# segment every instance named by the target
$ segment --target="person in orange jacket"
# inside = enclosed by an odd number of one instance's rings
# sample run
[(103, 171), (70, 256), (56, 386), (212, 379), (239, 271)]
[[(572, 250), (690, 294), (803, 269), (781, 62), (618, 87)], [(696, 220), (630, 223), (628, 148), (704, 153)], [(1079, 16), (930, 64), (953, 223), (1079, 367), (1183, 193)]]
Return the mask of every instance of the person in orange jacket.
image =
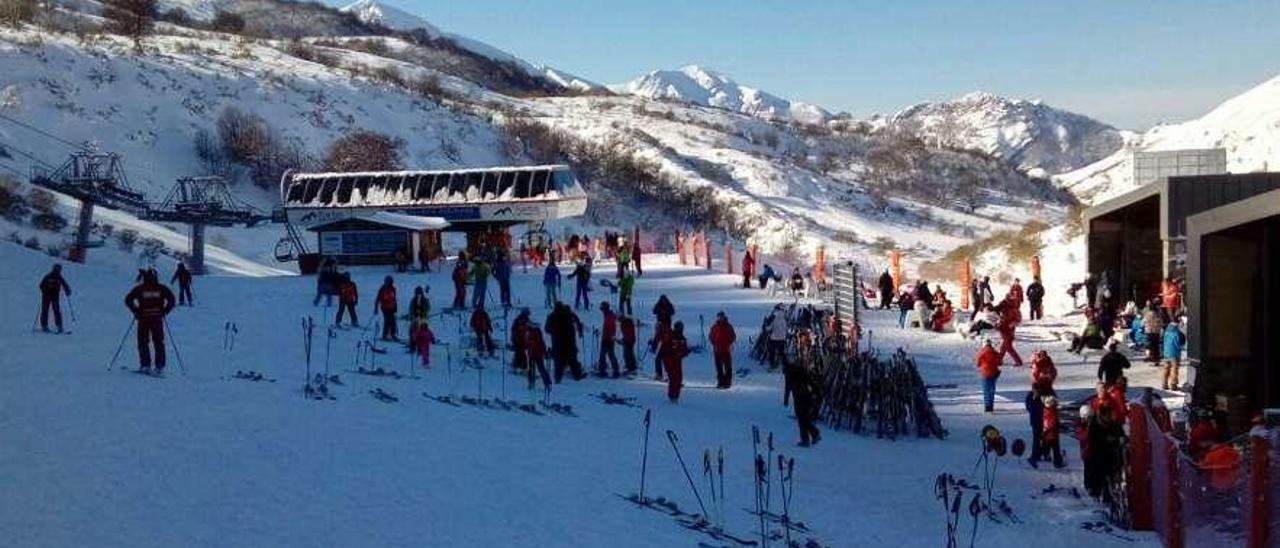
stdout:
[(1182, 298), (1180, 284), (1175, 280), (1171, 278), (1166, 278), (1162, 283), (1161, 291), (1162, 305), (1170, 318), (1177, 318), (1181, 305)]
[(1001, 317), (1000, 324), (997, 329), (1001, 336), (1002, 340), (1002, 345), (999, 352), (1002, 360), (1006, 354), (1012, 355), (1015, 367), (1021, 367), (1023, 364), (1022, 359), (1014, 347), (1016, 325), (1020, 322), (1020, 314), (1018, 310), (1018, 303), (1007, 298), (1001, 306)]
[(1032, 354), (1030, 366), (1032, 384), (1047, 392), (1052, 390), (1057, 374), (1056, 367), (1051, 358), (1045, 350), (1037, 350)]
[(994, 348), (991, 339), (986, 339), (976, 357), (976, 365), (982, 379), (984, 412), (991, 414), (994, 410), (994, 399), (997, 380), (1000, 374), (1000, 367), (1002, 362), (1001, 353)]

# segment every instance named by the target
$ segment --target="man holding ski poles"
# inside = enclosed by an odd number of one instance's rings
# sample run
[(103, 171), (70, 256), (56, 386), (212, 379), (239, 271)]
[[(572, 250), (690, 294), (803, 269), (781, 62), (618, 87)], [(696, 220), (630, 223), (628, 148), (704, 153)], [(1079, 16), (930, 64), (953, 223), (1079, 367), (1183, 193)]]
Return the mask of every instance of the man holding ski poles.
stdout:
[(140, 372), (150, 374), (152, 366), (152, 347), (154, 347), (155, 374), (160, 375), (166, 365), (165, 344), (165, 317), (172, 311), (176, 304), (176, 299), (171, 290), (159, 282), (157, 274), (154, 270), (147, 270), (142, 272), (142, 281), (127, 294), (124, 300), (125, 304), (135, 316), (138, 351), (140, 363)]
[(69, 298), (71, 294), (71, 290), (61, 274), (61, 264), (54, 264), (50, 272), (43, 277), (39, 285), (41, 296), (41, 308), (39, 316), (42, 331), (48, 332), (48, 314), (52, 310), (56, 328), (58, 333), (63, 333), (63, 324), (60, 304), (61, 294), (65, 294)]

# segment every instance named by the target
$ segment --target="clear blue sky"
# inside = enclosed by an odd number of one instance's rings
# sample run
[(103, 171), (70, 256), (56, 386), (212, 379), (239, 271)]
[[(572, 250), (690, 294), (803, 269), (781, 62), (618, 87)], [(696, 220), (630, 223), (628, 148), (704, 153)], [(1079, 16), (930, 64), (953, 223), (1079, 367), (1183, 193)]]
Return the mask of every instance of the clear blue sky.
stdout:
[(700, 64), (772, 93), (863, 116), (890, 112), (919, 101), (945, 99), (978, 89), (1015, 97), (1043, 99), (1047, 103), (1084, 113), (1121, 127), (1140, 129), (1161, 121), (1178, 121), (1198, 116), (1225, 99), (1280, 74), (1280, 1), (1103, 1), (1085, 0), (1022, 1), (658, 0), (380, 0), (418, 14), (445, 30), (485, 41), (531, 61), (542, 62), (599, 82), (617, 83), (654, 69)]

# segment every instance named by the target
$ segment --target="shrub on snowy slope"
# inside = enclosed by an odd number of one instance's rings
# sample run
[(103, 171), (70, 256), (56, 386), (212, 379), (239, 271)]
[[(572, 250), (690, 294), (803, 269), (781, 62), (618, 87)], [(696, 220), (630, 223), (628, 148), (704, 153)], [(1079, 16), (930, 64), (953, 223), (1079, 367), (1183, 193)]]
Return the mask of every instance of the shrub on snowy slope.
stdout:
[(374, 131), (358, 130), (336, 140), (328, 147), (322, 168), (327, 171), (350, 172), (375, 171), (394, 171), (402, 168), (401, 157), (405, 142), (401, 139), (392, 137)]

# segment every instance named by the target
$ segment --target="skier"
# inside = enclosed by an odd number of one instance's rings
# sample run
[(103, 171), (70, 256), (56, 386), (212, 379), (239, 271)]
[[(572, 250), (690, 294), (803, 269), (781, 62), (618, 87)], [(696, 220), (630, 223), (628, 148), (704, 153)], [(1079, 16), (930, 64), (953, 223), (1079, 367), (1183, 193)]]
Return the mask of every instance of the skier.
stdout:
[(799, 268), (793, 268), (793, 271), (790, 277), (790, 281), (789, 288), (793, 296), (800, 296), (804, 289), (804, 278), (801, 274)]
[(1034, 383), (1026, 395), (1024, 404), (1028, 414), (1029, 425), (1031, 429), (1031, 454), (1028, 459), (1029, 464), (1034, 468), (1038, 468), (1038, 463), (1044, 458), (1043, 431), (1045, 422), (1044, 417), (1045, 408), (1041, 398), (1043, 393), (1039, 385)]
[(1186, 341), (1186, 337), (1179, 328), (1178, 324), (1170, 322), (1164, 329), (1162, 354), (1164, 360), (1163, 364), (1162, 387), (1166, 390), (1180, 390), (1179, 377), (1179, 370), (1181, 357)]
[(1043, 299), (1045, 295), (1045, 291), (1040, 279), (1037, 275), (1026, 289), (1026, 296), (1029, 303), (1030, 313), (1030, 320), (1036, 320), (1043, 319)]
[(421, 272), (425, 273), (430, 272), (431, 249), (429, 243), (424, 239), (420, 244), (418, 252), (418, 259)]
[(731, 387), (733, 376), (732, 349), (736, 339), (736, 332), (728, 320), (724, 311), (717, 312), (717, 318), (710, 331), (708, 337), (713, 350), (713, 358), (718, 380), (717, 389), (727, 389)]
[(1164, 316), (1160, 306), (1160, 300), (1152, 298), (1148, 303), (1145, 311), (1142, 316), (1143, 320), (1143, 327), (1148, 343), (1146, 347), (1146, 361), (1153, 363), (1159, 363), (1161, 356), (1161, 340), (1164, 327)]
[(337, 271), (336, 261), (331, 257), (325, 259), (322, 263), (317, 276), (317, 285), (316, 294), (312, 304), (317, 307), (322, 296), (326, 299), (326, 308), (332, 305), (333, 296), (338, 294), (338, 289), (341, 279)]
[(1108, 352), (1101, 358), (1097, 372), (1097, 378), (1102, 381), (1107, 385), (1111, 385), (1117, 382), (1123, 376), (1123, 370), (1130, 368), (1130, 362), (1123, 354), (1118, 351), (1118, 343), (1112, 340), (1107, 346)]
[(989, 276), (983, 276), (978, 287), (978, 296), (979, 294), (981, 304), (989, 304), (993, 305), (995, 304), (993, 292), (990, 285), (990, 280)]
[(396, 267), (396, 271), (402, 273), (407, 271), (410, 263), (410, 256), (407, 248), (397, 248), (393, 254), (393, 260)]
[(175, 282), (179, 285), (178, 300), (178, 305), (194, 306), (194, 302), (191, 289), (193, 275), (183, 262), (179, 262), (175, 271), (171, 279), (170, 284)]
[(399, 341), (398, 332), (397, 317), (398, 305), (397, 292), (391, 276), (385, 276), (383, 285), (379, 289), (376, 295), (374, 313), (381, 312), (383, 317), (381, 339), (385, 341)]
[(670, 330), (675, 311), (674, 306), (665, 294), (661, 294), (652, 311), (656, 319), (654, 336), (649, 342), (650, 349), (655, 355), (655, 380), (663, 380), (663, 358), (661, 354), (661, 342)]
[(1110, 270), (1104, 270), (1097, 286), (1097, 298), (1094, 304), (1095, 308), (1103, 310), (1111, 310), (1114, 295), (1111, 280)]
[(62, 268), (60, 264), (54, 264), (49, 272), (41, 280), (38, 286), (41, 294), (41, 304), (40, 321), (42, 331), (48, 332), (48, 314), (52, 311), (57, 332), (63, 333), (63, 324), (60, 306), (60, 301), (63, 293), (69, 298), (72, 292), (61, 273)]
[(771, 265), (765, 264), (758, 278), (758, 281), (762, 290), (766, 289), (770, 281), (777, 281), (778, 279), (774, 270)]
[(1161, 291), (1162, 304), (1167, 315), (1171, 318), (1176, 318), (1180, 312), (1182, 298), (1180, 284), (1172, 278), (1167, 278), (1162, 282)]
[(895, 293), (893, 278), (887, 268), (879, 278), (878, 284), (881, 300), (880, 309), (885, 310), (889, 310)]
[(638, 369), (638, 365), (635, 352), (635, 346), (637, 342), (637, 335), (635, 321), (633, 317), (629, 314), (624, 312), (620, 317), (619, 322), (619, 326), (622, 338), (622, 342), (624, 366), (626, 375), (630, 377), (636, 375)]
[(636, 281), (634, 276), (629, 269), (623, 275), (621, 280), (618, 285), (619, 289), (619, 295), (618, 312), (624, 314), (630, 315), (634, 314), (632, 303)]
[(1015, 309), (1019, 310), (1019, 315), (1021, 305), (1024, 299), (1024, 292), (1019, 278), (1015, 278), (1006, 295), (1005, 300), (1012, 303)]
[(147, 270), (142, 273), (142, 282), (134, 287), (125, 297), (124, 303), (135, 316), (137, 341), (141, 372), (150, 374), (152, 366), (152, 348), (154, 348), (154, 356), (155, 374), (160, 375), (166, 365), (165, 344), (165, 317), (175, 307), (176, 301), (172, 292), (158, 281), (158, 277), (154, 270)]
[(1015, 367), (1021, 367), (1023, 362), (1020, 356), (1014, 347), (1015, 336), (1015, 332), (1018, 322), (1018, 309), (1013, 301), (1007, 300), (1001, 304), (1000, 314), (1001, 318), (998, 330), (1002, 338), (1002, 345), (1000, 349), (1000, 354), (1002, 362), (1006, 355), (1012, 355)]
[(748, 289), (750, 288), (756, 262), (749, 248), (744, 251), (744, 255), (742, 261), (743, 287)]
[(1034, 352), (1031, 357), (1030, 363), (1032, 386), (1040, 388), (1042, 392), (1047, 392), (1052, 391), (1057, 375), (1056, 367), (1051, 358), (1046, 351), (1041, 349)]
[(492, 270), (489, 264), (482, 257), (477, 257), (474, 262), (471, 268), (474, 283), (472, 299), (472, 307), (484, 307), (487, 294), (487, 287), (489, 276)]
[(1060, 428), (1058, 408), (1058, 400), (1054, 394), (1051, 392), (1042, 396), (1042, 422), (1041, 457), (1047, 459), (1051, 457), (1054, 467), (1058, 469), (1065, 467), (1064, 456), (1060, 447)]
[(1001, 355), (993, 346), (990, 338), (984, 340), (983, 345), (976, 357), (976, 365), (982, 379), (984, 413), (994, 413), (994, 400), (997, 379), (1000, 375), (1000, 369), (1002, 361)]
[(416, 348), (416, 338), (417, 330), (428, 323), (430, 315), (430, 302), (426, 295), (426, 289), (422, 286), (417, 286), (414, 291), (414, 295), (411, 299), (409, 306), (409, 318), (410, 322), (409, 333), (409, 346), (411, 351)]
[(821, 439), (821, 434), (815, 423), (819, 412), (816, 395), (816, 387), (807, 366), (802, 363), (793, 361), (786, 364), (785, 370), (784, 407), (789, 395), (794, 396), (794, 405), (793, 409), (798, 425), (800, 433), (799, 447), (808, 447), (812, 444), (818, 443)]
[(466, 307), (466, 283), (468, 271), (466, 255), (464, 251), (460, 251), (457, 258), (451, 277), (455, 288), (455, 294), (452, 308), (458, 311)]
[(617, 278), (621, 280), (629, 271), (629, 265), (631, 258), (631, 252), (629, 247), (624, 242), (615, 250), (615, 257), (617, 264)]
[(607, 302), (602, 302), (599, 307), (602, 313), (601, 336), (599, 358), (596, 365), (597, 375), (604, 378), (607, 374), (606, 359), (612, 366), (612, 378), (619, 378), (621, 374), (618, 360), (615, 353), (617, 328), (617, 317)]
[(482, 306), (476, 306), (470, 318), (470, 325), (476, 338), (477, 351), (488, 354), (491, 358), (494, 355), (495, 347), (492, 337), (492, 324), (490, 316)]
[(511, 288), (510, 284), (512, 271), (509, 254), (505, 248), (498, 250), (493, 267), (493, 275), (499, 287), (501, 304), (505, 308), (511, 308)]
[(567, 368), (575, 380), (580, 380), (586, 376), (577, 357), (577, 338), (582, 336), (583, 327), (577, 315), (571, 310), (567, 304), (557, 302), (554, 309), (547, 317), (545, 330), (551, 338), (552, 350), (552, 355), (555, 371), (555, 383), (560, 383)]
[(535, 386), (535, 372), (540, 376), (543, 382), (545, 392), (550, 393), (552, 380), (545, 365), (546, 348), (542, 333), (541, 326), (530, 321), (525, 332), (525, 340), (524, 345), (527, 350), (527, 357), (528, 365), (526, 369), (528, 382), (528, 389), (533, 390)]
[(776, 305), (768, 323), (768, 350), (770, 364), (768, 369), (773, 372), (780, 367), (785, 357), (786, 340), (789, 328), (786, 316), (781, 304)]
[(432, 345), (437, 341), (428, 324), (422, 323), (413, 335), (414, 341), (414, 345), (421, 357), (421, 366), (425, 369), (431, 369), (430, 358), (430, 353)]
[(641, 264), (641, 256), (642, 254), (639, 239), (635, 237), (635, 241), (632, 242), (631, 257), (630, 257), (635, 269), (637, 276), (642, 276), (643, 272)]
[(914, 302), (914, 310), (920, 329), (925, 330), (929, 329), (929, 317), (932, 311), (933, 303), (933, 294), (929, 289), (926, 281), (920, 280), (915, 287)]
[(909, 314), (915, 307), (914, 303), (915, 299), (910, 291), (903, 291), (898, 298), (898, 305), (900, 313), (899, 320), (900, 329), (905, 329), (907, 325), (907, 319)]
[(661, 348), (660, 353), (663, 357), (663, 365), (666, 370), (669, 400), (673, 403), (677, 403), (682, 389), (683, 371), (683, 359), (691, 352), (684, 334), (684, 323), (677, 320), (671, 330), (667, 332), (660, 344)]
[(546, 308), (552, 308), (558, 299), (557, 299), (562, 279), (561, 273), (554, 260), (548, 262), (544, 270), (543, 277), (543, 284), (545, 292), (545, 297), (544, 304)]
[(1083, 283), (1086, 293), (1086, 300), (1085, 307), (1087, 308), (1094, 307), (1097, 301), (1098, 291), (1098, 282), (1093, 273), (1089, 272), (1086, 276), (1086, 278)]
[(351, 324), (354, 328), (359, 326), (355, 308), (358, 303), (358, 289), (351, 277), (349, 273), (342, 273), (338, 284), (339, 304), (337, 315), (335, 321), (335, 325), (341, 326), (344, 312), (349, 312), (351, 317)]
[(510, 330), (510, 343), (513, 350), (513, 359), (512, 368), (517, 371), (523, 371), (528, 365), (527, 346), (528, 336), (527, 331), (531, 326), (530, 312), (528, 308), (522, 308), (518, 315), (513, 321)]
[(576, 265), (574, 270), (568, 276), (568, 278), (574, 278), (576, 282), (575, 286), (574, 309), (590, 309), (590, 304), (589, 297), (592, 260), (589, 256)]

